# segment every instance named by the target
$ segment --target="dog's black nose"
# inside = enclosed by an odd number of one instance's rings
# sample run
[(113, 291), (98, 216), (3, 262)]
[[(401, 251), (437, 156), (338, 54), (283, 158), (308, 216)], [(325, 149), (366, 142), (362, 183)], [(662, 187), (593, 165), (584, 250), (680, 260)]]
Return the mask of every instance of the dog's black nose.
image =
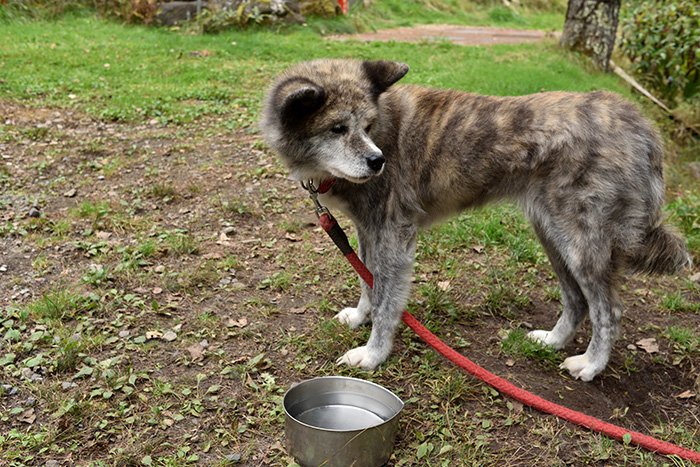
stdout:
[(372, 156), (366, 158), (367, 164), (370, 169), (376, 173), (377, 172), (381, 171), (382, 168), (385, 162), (385, 160), (383, 156)]

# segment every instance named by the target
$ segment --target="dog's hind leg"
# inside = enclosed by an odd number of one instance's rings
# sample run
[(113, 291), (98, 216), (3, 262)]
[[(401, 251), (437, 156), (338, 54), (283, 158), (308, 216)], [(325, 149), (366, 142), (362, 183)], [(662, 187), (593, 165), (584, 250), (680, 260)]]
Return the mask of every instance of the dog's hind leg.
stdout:
[(416, 229), (412, 226), (390, 226), (384, 227), (374, 235), (367, 236), (372, 240), (371, 247), (365, 250), (365, 258), (374, 270), (374, 287), (370, 293), (372, 326), (370, 337), (366, 345), (352, 349), (339, 358), (338, 363), (372, 370), (385, 361), (391, 352), (394, 336), (401, 319), (401, 315), (407, 301), (410, 290), (410, 282), (415, 252)]
[[(568, 370), (571, 375), (584, 381), (590, 381), (606, 367), (615, 341), (619, 332), (619, 327), (622, 314), (622, 304), (617, 292), (618, 268), (614, 260), (615, 255), (611, 252), (611, 248), (599, 248), (593, 247), (589, 244), (579, 250), (579, 260), (572, 266), (571, 270), (589, 305), (589, 313), (592, 329), (591, 339), (585, 353), (567, 358), (561, 365), (562, 369)], [(606, 244), (603, 240), (599, 239), (601, 243)]]
[(527, 334), (529, 338), (550, 346), (556, 349), (563, 349), (573, 337), (579, 324), (583, 321), (588, 311), (588, 304), (577, 282), (564, 262), (560, 253), (543, 229), (538, 223), (533, 223), (535, 230), (547, 254), (553, 269), (559, 280), (562, 298), (563, 310), (555, 326), (551, 331), (541, 330), (534, 330)]

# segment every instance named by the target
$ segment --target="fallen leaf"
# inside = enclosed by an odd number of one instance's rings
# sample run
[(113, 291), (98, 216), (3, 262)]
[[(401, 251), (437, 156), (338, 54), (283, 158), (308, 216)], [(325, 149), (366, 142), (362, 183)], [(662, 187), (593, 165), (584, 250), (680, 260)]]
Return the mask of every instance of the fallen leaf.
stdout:
[(450, 285), (450, 281), (441, 281), (437, 283), (438, 288), (443, 291), (447, 291), (449, 289)]
[(93, 372), (93, 367), (83, 366), (73, 377), (73, 379), (77, 379), (89, 376), (91, 376)]
[(34, 408), (30, 408), (22, 412), (18, 419), (22, 422), (25, 423), (29, 424), (33, 424), (36, 419), (36, 416)]
[(62, 194), (66, 197), (71, 198), (76, 196), (77, 192), (78, 191), (74, 188), (73, 188), (63, 193), (65, 194)]
[(203, 255), (202, 258), (205, 259), (210, 260), (221, 259), (223, 258), (223, 254), (220, 252), (211, 252)]
[(242, 328), (248, 325), (248, 321), (246, 317), (242, 317), (241, 319), (235, 320), (231, 318), (228, 319), (227, 323), (227, 327), (233, 327)]
[(697, 394), (694, 392), (690, 390), (686, 390), (681, 393), (676, 395), (675, 397), (681, 399), (688, 399), (696, 397)]
[(154, 295), (158, 295), (162, 293), (164, 289), (157, 287), (153, 289), (152, 292)]
[(286, 233), (284, 238), (289, 241), (292, 242), (297, 242), (301, 240), (293, 234), (288, 232), (289, 233)]
[(515, 415), (517, 415), (523, 412), (524, 408), (523, 404), (517, 401), (513, 400), (510, 401), (510, 402), (513, 408), (512, 410)]
[(190, 346), (186, 349), (190, 355), (193, 361), (198, 361), (203, 360), (204, 356), (204, 350), (203, 346), (199, 343), (195, 343)]
[(508, 358), (505, 363), (506, 366), (510, 367), (514, 366), (515, 362), (512, 358)]
[(189, 54), (196, 57), (208, 57), (214, 55), (214, 51), (213, 53), (212, 51), (206, 49), (193, 51)]
[(145, 334), (146, 339), (150, 340), (155, 339), (159, 339), (163, 337), (163, 334), (159, 331), (156, 330), (152, 331), (147, 331)]
[(659, 347), (657, 342), (655, 338), (647, 338), (639, 340), (635, 343), (638, 347), (642, 349), (648, 353), (655, 353), (659, 352)]
[(306, 309), (307, 308), (301, 307), (297, 308), (291, 308), (290, 311), (293, 314), (301, 314), (305, 313)]

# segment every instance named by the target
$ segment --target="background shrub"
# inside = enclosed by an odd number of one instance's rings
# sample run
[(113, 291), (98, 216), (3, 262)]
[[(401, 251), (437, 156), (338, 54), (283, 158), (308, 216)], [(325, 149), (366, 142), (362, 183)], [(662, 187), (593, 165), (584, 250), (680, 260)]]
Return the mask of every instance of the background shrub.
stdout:
[(149, 24), (153, 22), (158, 9), (158, 0), (7, 0), (3, 5), (3, 0), (0, 0), (0, 20), (10, 20), (19, 17), (38, 19), (52, 20), (64, 15), (74, 13), (78, 14), (87, 11), (95, 11), (104, 17), (115, 18), (128, 23), (142, 23)]
[(689, 100), (700, 91), (700, 64), (697, 59), (700, 52), (700, 3), (696, 0), (643, 0), (637, 2), (631, 11), (621, 19), (622, 29), (621, 51), (631, 60), (633, 68), (642, 81), (669, 103), (674, 104), (679, 98)]

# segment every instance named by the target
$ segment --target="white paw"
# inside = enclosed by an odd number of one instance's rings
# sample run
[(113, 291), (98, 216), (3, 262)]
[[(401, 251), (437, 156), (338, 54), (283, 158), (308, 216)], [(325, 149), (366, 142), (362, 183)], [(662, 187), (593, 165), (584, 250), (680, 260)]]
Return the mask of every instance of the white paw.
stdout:
[(600, 368), (592, 362), (590, 360), (586, 354), (582, 354), (566, 358), (559, 368), (568, 370), (572, 377), (587, 382), (591, 381), (603, 368)]
[(555, 337), (551, 331), (539, 330), (533, 330), (527, 334), (527, 337), (532, 340), (548, 346), (550, 346), (558, 350), (564, 347), (564, 343)]
[(342, 323), (346, 324), (352, 329), (354, 329), (365, 323), (367, 320), (367, 315), (359, 311), (358, 308), (345, 308), (334, 317)]
[(340, 365), (345, 364), (355, 367), (359, 367), (368, 370), (373, 370), (384, 360), (378, 353), (370, 351), (366, 345), (352, 349), (339, 358), (336, 363)]

